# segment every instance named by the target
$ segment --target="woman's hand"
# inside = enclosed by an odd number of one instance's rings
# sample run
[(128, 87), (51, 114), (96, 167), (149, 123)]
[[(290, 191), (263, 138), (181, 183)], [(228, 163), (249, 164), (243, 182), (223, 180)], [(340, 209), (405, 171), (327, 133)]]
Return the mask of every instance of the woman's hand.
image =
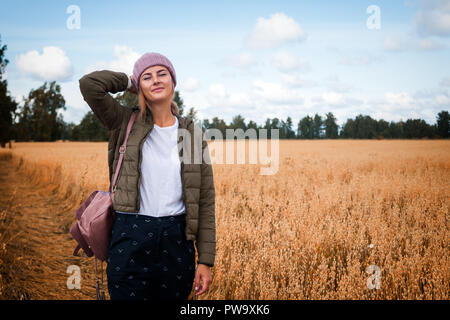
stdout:
[(137, 93), (135, 85), (133, 75), (130, 76), (130, 77), (132, 85), (131, 86), (128, 90), (130, 93), (138, 94)]
[[(194, 283), (195, 283), (195, 295), (200, 295), (207, 291), (212, 280), (210, 268), (209, 266), (202, 264), (198, 264), (197, 266)], [(202, 281), (202, 285), (200, 285), (200, 281)]]

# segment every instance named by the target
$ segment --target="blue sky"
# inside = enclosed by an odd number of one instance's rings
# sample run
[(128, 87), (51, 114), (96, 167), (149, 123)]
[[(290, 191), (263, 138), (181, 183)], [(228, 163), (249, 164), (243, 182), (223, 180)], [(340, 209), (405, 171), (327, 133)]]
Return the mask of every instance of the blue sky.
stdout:
[[(267, 118), (291, 116), (296, 124), (303, 116), (333, 112), (339, 125), (361, 113), (389, 121), (418, 117), (434, 124), (438, 112), (450, 109), (450, 0), (364, 1), (175, 1), (19, 1), (2, 1), (0, 16), (1, 41), (8, 46), (5, 57), (11, 61), (6, 69), (10, 94), (20, 103), (30, 90), (54, 79), (61, 85), (68, 109), (62, 112), (65, 121), (78, 123), (89, 109), (79, 93), (78, 79), (88, 72), (105, 69), (130, 73), (137, 58), (146, 52), (161, 52), (173, 62), (177, 76), (177, 88), (187, 108), (194, 107), (200, 120), (217, 116), (229, 122), (237, 113), (260, 124)], [(79, 7), (80, 29), (69, 29), (67, 22), (74, 13), (66, 11), (71, 4)], [(376, 11), (367, 12), (367, 7), (375, 5), (379, 10), (379, 28), (370, 28)]]

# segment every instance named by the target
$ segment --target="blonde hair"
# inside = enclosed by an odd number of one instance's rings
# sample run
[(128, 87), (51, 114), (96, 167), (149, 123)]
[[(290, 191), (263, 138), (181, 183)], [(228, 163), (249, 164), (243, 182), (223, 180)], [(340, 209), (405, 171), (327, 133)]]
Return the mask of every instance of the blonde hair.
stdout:
[[(140, 111), (138, 116), (140, 120), (141, 120), (146, 117), (147, 113), (148, 112), (147, 107), (151, 110), (151, 105), (149, 101), (148, 101), (140, 87), (139, 88), (139, 92), (138, 96)], [(173, 92), (171, 102), (171, 111), (173, 115), (179, 115), (179, 110), (178, 106), (174, 100), (175, 94), (174, 85), (173, 88)]]

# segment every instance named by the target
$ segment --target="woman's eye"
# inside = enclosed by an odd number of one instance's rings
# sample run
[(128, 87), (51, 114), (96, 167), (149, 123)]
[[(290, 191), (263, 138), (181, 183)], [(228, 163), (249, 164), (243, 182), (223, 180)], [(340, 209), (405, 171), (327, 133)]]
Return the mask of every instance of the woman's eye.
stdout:
[[(141, 79), (145, 80), (149, 80), (152, 78), (150, 77), (145, 77)], [(159, 76), (165, 76), (166, 74), (167, 73), (163, 73), (159, 74)]]

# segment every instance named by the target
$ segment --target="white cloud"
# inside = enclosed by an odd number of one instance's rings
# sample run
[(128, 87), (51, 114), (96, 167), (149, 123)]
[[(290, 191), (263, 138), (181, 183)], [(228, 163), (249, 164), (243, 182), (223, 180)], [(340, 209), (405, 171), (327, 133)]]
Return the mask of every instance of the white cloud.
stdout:
[(238, 69), (245, 70), (246, 70), (255, 66), (258, 64), (253, 56), (249, 53), (242, 53), (240, 54), (221, 59), (218, 63), (221, 66), (230, 66)]
[(423, 119), (431, 124), (435, 122), (435, 118), (438, 112), (442, 110), (447, 110), (450, 102), (450, 95), (448, 91), (441, 89), (424, 92), (416, 92), (415, 94), (400, 91), (385, 92), (381, 95), (374, 98), (370, 98), (365, 96), (359, 97), (354, 95), (350, 96), (334, 91), (326, 91), (319, 94), (308, 99), (306, 105), (310, 105), (309, 109), (320, 114), (331, 112), (337, 117), (339, 123), (344, 123), (347, 118), (353, 118), (359, 114), (368, 115), (375, 119), (383, 119), (387, 121), (396, 121), (417, 118)]
[(251, 34), (246, 37), (245, 42), (246, 46), (253, 49), (265, 49), (279, 47), (287, 43), (298, 42), (303, 40), (306, 38), (306, 34), (297, 22), (283, 13), (275, 13), (267, 19), (262, 17), (258, 18), (253, 30)]
[(341, 82), (338, 76), (336, 75), (331, 75), (324, 80), (323, 85), (331, 91), (342, 92), (349, 92), (353, 90), (354, 86)]
[(445, 45), (433, 39), (427, 38), (419, 39), (411, 37), (407, 35), (387, 35), (384, 39), (384, 49), (387, 51), (393, 51), (397, 52), (415, 50), (419, 51), (426, 50), (439, 50), (445, 48)]
[(182, 82), (182, 89), (188, 91), (194, 91), (198, 89), (199, 87), (199, 83), (198, 79), (197, 79), (193, 77), (190, 77), (188, 78)]
[(374, 99), (367, 101), (367, 105), (371, 107), (371, 114), (377, 118), (382, 118), (391, 121), (397, 121), (401, 119), (420, 118), (431, 124), (435, 122), (435, 118), (438, 112), (442, 110), (447, 110), (450, 102), (450, 96), (447, 90), (434, 90), (427, 92), (420, 91), (413, 94), (406, 92), (385, 92), (381, 98)]
[[(394, 52), (409, 51), (413, 50), (417, 51), (430, 50), (440, 50), (446, 48), (445, 44), (436, 40), (436, 37), (446, 37), (450, 36), (450, 0), (420, 0), (420, 7), (415, 16), (413, 22), (413, 26), (416, 30), (415, 34), (412, 32), (394, 35), (392, 34), (385, 36), (383, 45), (385, 50)], [(417, 37), (417, 35), (421, 36), (422, 38)]]
[(16, 59), (16, 65), (19, 70), (29, 75), (35, 80), (54, 81), (70, 81), (73, 74), (73, 68), (70, 60), (62, 49), (52, 46), (43, 47), (42, 55), (36, 49), (20, 55)]
[(72, 82), (63, 83), (61, 86), (61, 92), (63, 95), (66, 101), (66, 106), (74, 108), (79, 112), (86, 110), (90, 110), (87, 105), (87, 104), (84, 100), (80, 92), (79, 83), (78, 81), (70, 81)]
[(241, 107), (245, 106), (249, 107), (253, 105), (253, 103), (251, 97), (246, 93), (235, 92), (231, 94), (230, 93), (228, 100), (228, 105), (234, 107)]
[(323, 92), (321, 96), (322, 100), (327, 104), (335, 105), (338, 104), (342, 104), (344, 99), (344, 95), (340, 93), (334, 92)]
[(277, 69), (281, 72), (288, 73), (297, 71), (308, 72), (312, 69), (309, 63), (303, 59), (298, 58), (294, 56), (290, 53), (285, 51), (278, 51), (272, 58), (272, 62)]
[(231, 93), (227, 91), (223, 84), (212, 84), (209, 88), (209, 99), (212, 104), (217, 106), (230, 107), (250, 107), (252, 104), (252, 100), (248, 94), (244, 92), (238, 92), (234, 90)]
[(421, 0), (421, 7), (416, 14), (414, 18), (414, 24), (419, 34), (425, 36), (433, 36), (431, 35), (446, 37), (450, 36), (450, 1), (446, 0)]
[(435, 41), (435, 40), (430, 39), (426, 38), (428, 39), (423, 39), (419, 40), (418, 45), (419, 48), (425, 50), (439, 50), (444, 48), (444, 45)]
[(440, 94), (442, 95), (437, 95), (434, 99), (434, 100), (437, 106), (438, 105), (447, 106), (447, 108), (450, 104), (450, 97), (448, 95)]
[(338, 92), (334, 91), (326, 91), (317, 96), (311, 97), (311, 101), (323, 106), (339, 107), (360, 106), (363, 104), (363, 101), (356, 98), (350, 97)]
[(142, 55), (138, 53), (132, 49), (126, 46), (115, 44), (113, 51), (114, 59), (108, 62), (104, 61), (99, 61), (89, 66), (85, 69), (85, 73), (89, 73), (93, 71), (105, 69), (114, 71), (127, 73), (129, 76), (133, 70), (134, 64)]
[(58, 111), (63, 115), (65, 122), (73, 122), (77, 124), (80, 122), (87, 112), (91, 110), (87, 104), (84, 100), (80, 92), (79, 83), (78, 81), (69, 81), (61, 84), (61, 92), (66, 102), (66, 110), (62, 110)]
[(267, 82), (260, 80), (255, 80), (253, 83), (253, 93), (258, 97), (263, 99), (266, 104), (302, 104), (304, 100), (303, 96), (301, 96), (297, 90), (293, 90), (285, 87), (278, 83)]
[(245, 91), (240, 92), (235, 90), (227, 90), (223, 84), (219, 83), (214, 83), (209, 86), (207, 95), (201, 94), (200, 96), (194, 97), (188, 94), (189, 98), (185, 101), (195, 101), (200, 117), (205, 118), (207, 113), (212, 117), (215, 116), (220, 116), (218, 118), (229, 119), (225, 121), (230, 121), (232, 117), (238, 114), (249, 113), (256, 106), (254, 99), (249, 92)]
[(445, 77), (447, 78), (443, 78), (440, 83), (440, 85), (446, 87), (450, 87), (450, 77)]
[(307, 108), (304, 104), (304, 98), (298, 91), (289, 89), (281, 84), (266, 82), (258, 80), (253, 82), (253, 87), (249, 89), (245, 88), (232, 89), (227, 87), (221, 83), (214, 83), (209, 86), (207, 94), (195, 94), (187, 93), (185, 101), (186, 107), (193, 101), (200, 117), (204, 118), (210, 118), (217, 116), (228, 122), (231, 121), (232, 117), (241, 114), (246, 119), (261, 123), (268, 117), (286, 118), (289, 114), (291, 117), (296, 116), (300, 106), (303, 110)]
[(341, 64), (346, 65), (352, 66), (359, 65), (368, 65), (372, 63), (380, 61), (381, 59), (380, 57), (376, 57), (371, 55), (362, 55), (360, 56), (347, 56), (342, 58), (341, 63)]
[(210, 84), (209, 91), (210, 95), (215, 98), (224, 99), (226, 96), (226, 91), (224, 85), (220, 84), (212, 84), (211, 86)]
[(299, 88), (314, 87), (318, 85), (315, 81), (309, 80), (300, 79), (297, 74), (287, 74), (281, 73), (281, 77), (283, 80), (289, 87), (294, 88)]
[(387, 104), (389, 106), (396, 106), (396, 108), (409, 109), (413, 104), (414, 100), (412, 96), (409, 93), (405, 92), (400, 92), (396, 93), (390, 92), (386, 92), (384, 95), (384, 100)]
[(384, 42), (383, 45), (385, 50), (388, 51), (403, 51), (407, 49), (408, 49), (409, 45), (410, 44), (406, 43), (402, 37), (390, 35), (388, 35), (384, 38)]

